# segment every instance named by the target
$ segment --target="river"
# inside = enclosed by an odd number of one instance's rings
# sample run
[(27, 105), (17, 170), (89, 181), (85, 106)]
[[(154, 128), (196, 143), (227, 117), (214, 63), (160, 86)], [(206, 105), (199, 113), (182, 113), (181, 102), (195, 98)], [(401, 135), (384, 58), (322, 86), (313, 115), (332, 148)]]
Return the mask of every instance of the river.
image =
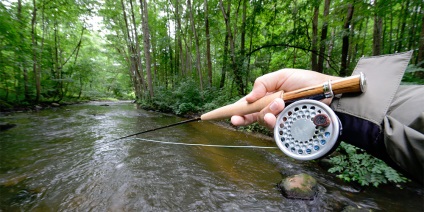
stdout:
[[(15, 123), (16, 127), (0, 133), (0, 211), (342, 211), (347, 205), (357, 208), (387, 211), (423, 211), (423, 189), (411, 182), (401, 188), (391, 185), (382, 186), (378, 188), (368, 187), (362, 189), (343, 182), (319, 166), (314, 161), (302, 162), (286, 157), (279, 149), (235, 148), (224, 148), (153, 143), (135, 138), (111, 141), (118, 137), (184, 120), (175, 116), (139, 109), (129, 102), (94, 102), (47, 109), (36, 112), (28, 112), (5, 114), (0, 115), (0, 122)], [(194, 122), (141, 135), (137, 138), (159, 141), (183, 143), (233, 145), (240, 146), (276, 146), (269, 138), (255, 136), (229, 129), (210, 122)], [(318, 195), (313, 201), (287, 199), (282, 196), (276, 185), (283, 177), (300, 173), (308, 173), (318, 180)]]

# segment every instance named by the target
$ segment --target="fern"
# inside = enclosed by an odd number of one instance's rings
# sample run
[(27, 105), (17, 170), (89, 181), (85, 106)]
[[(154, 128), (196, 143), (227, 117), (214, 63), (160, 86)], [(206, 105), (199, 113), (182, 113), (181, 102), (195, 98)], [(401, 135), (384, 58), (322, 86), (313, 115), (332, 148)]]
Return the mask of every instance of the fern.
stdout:
[(355, 181), (359, 183), (360, 185), (365, 186), (373, 185), (373, 186), (377, 187), (381, 184), (394, 183), (401, 183), (409, 181), (395, 170), (387, 165), (382, 161), (364, 152), (363, 150), (346, 143), (342, 142), (337, 150), (340, 154), (336, 156), (330, 158), (330, 161), (333, 166), (328, 171), (331, 173), (336, 173), (338, 178), (348, 182)]

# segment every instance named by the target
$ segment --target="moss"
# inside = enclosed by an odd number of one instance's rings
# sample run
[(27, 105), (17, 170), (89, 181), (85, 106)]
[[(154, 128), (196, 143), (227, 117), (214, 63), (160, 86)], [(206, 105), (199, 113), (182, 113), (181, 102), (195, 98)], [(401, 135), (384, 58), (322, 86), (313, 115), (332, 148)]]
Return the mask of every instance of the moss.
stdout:
[(315, 196), (317, 192), (317, 181), (311, 176), (306, 174), (302, 174), (290, 176), (282, 180), (280, 184), (279, 183), (279, 187), (283, 195), (288, 198), (297, 199), (301, 199), (310, 200), (314, 199)]

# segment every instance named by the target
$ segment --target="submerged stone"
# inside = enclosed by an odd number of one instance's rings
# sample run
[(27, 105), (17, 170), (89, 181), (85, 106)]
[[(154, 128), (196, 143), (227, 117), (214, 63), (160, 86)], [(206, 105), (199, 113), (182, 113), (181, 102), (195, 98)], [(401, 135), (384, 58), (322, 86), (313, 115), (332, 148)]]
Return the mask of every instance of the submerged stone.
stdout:
[(344, 212), (371, 212), (374, 210), (370, 209), (363, 208), (356, 206), (358, 207), (351, 206), (347, 206), (341, 211)]
[(301, 173), (301, 174), (290, 176), (286, 178), (285, 178), (280, 182), (278, 186), (280, 189), (282, 193), (286, 198), (297, 199), (309, 200), (313, 200), (317, 193), (317, 184), (316, 179), (311, 176), (307, 174)]
[(0, 123), (0, 131), (2, 131), (7, 130), (16, 126), (16, 124), (4, 123)]

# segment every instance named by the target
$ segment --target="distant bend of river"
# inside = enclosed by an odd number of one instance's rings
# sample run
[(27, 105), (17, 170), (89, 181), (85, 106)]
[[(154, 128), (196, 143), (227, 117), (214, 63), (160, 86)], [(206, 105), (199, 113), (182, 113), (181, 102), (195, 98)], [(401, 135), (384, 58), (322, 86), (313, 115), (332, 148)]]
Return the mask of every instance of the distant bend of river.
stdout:
[[(0, 122), (15, 123), (16, 127), (0, 133), (0, 211), (201, 211), (342, 211), (347, 205), (357, 208), (387, 211), (423, 211), (423, 190), (414, 186), (401, 189), (391, 186), (382, 186), (378, 189), (370, 187), (361, 191), (341, 181), (313, 162), (301, 162), (287, 157), (277, 149), (220, 148), (212, 147), (172, 145), (147, 142), (131, 138), (115, 141), (113, 139), (137, 132), (177, 122), (184, 119), (160, 113), (146, 111), (129, 102), (94, 102), (85, 104), (73, 105), (47, 109), (37, 112), (27, 112), (0, 115)], [(209, 122), (194, 122), (141, 135), (138, 137), (160, 141), (209, 144), (239, 145), (276, 146), (271, 140), (224, 128)], [(316, 178), (319, 184), (319, 195), (312, 201), (286, 199), (280, 193), (276, 186), (282, 177), (306, 172)]]

